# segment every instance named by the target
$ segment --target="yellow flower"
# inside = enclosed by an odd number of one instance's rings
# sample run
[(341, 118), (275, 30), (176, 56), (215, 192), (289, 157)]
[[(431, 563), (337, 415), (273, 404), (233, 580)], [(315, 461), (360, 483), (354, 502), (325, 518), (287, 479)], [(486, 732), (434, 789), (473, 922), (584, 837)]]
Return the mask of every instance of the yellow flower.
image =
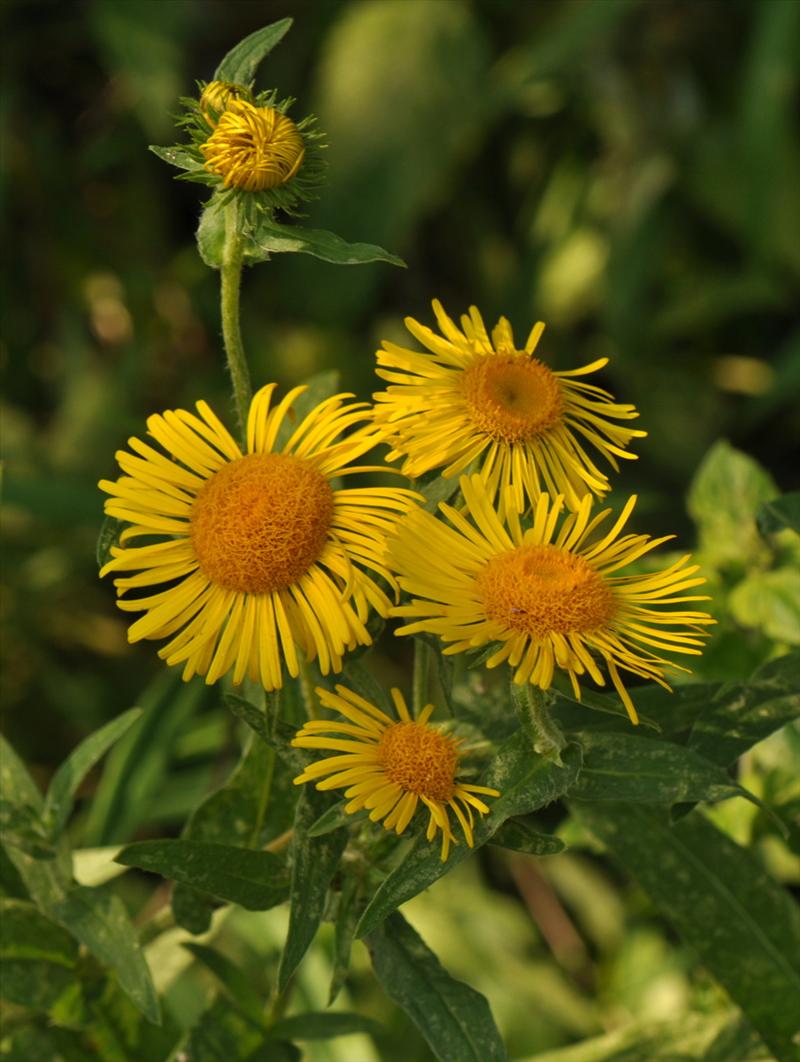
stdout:
[(526, 530), (508, 497), (504, 521), (496, 512), (481, 476), (462, 477), (460, 483), (471, 524), (462, 513), (445, 504), (439, 506), (452, 528), (423, 510), (414, 511), (401, 522), (389, 542), (389, 559), (403, 589), (414, 595), (412, 602), (394, 609), (393, 614), (414, 620), (396, 633), (431, 632), (449, 644), (444, 653), (455, 653), (500, 643), (485, 664), (492, 668), (506, 661), (514, 671), (514, 682), (550, 688), (556, 667), (568, 673), (576, 697), (580, 699), (579, 677), (588, 674), (598, 685), (606, 684), (598, 662), (605, 666), (634, 724), (639, 719), (620, 678), (620, 669), (665, 686), (664, 668), (679, 666), (653, 653), (651, 649), (698, 655), (704, 634), (702, 626), (715, 622), (707, 613), (684, 610), (685, 603), (706, 599), (681, 593), (704, 582), (687, 555), (662, 570), (640, 575), (616, 573), (673, 536), (652, 540), (645, 534), (620, 534), (637, 500), (633, 496), (608, 531), (599, 530), (612, 510), (592, 515), (592, 497), (586, 494), (576, 512), (567, 515), (556, 530), (563, 499), (541, 494)]
[(371, 820), (400, 835), (407, 828), (421, 801), (429, 812), (427, 840), (433, 840), (438, 829), (442, 835), (441, 860), (446, 861), (451, 843), (458, 843), (451, 830), (449, 810), (455, 815), (467, 844), (473, 846), (474, 808), (481, 816), (490, 810), (476, 794), (499, 797), (498, 790), (457, 781), (459, 741), (427, 724), (434, 707), (428, 704), (414, 721), (398, 688), (390, 691), (400, 719), (396, 721), (363, 698), (340, 684), (334, 693), (319, 687), (316, 691), (324, 707), (337, 711), (349, 721), (314, 720), (306, 723), (291, 743), (297, 747), (330, 750), (340, 754), (310, 764), (294, 781), (298, 784), (315, 781), (317, 790), (346, 789), (347, 813), (369, 808)]
[[(242, 450), (204, 401), (196, 403), (199, 417), (183, 409), (149, 417), (148, 430), (167, 455), (136, 438), (128, 440), (132, 452), (118, 451), (116, 457), (125, 476), (99, 484), (107, 494), (105, 513), (129, 523), (101, 574), (138, 572), (115, 579), (121, 610), (145, 613), (128, 629), (129, 640), (172, 638), (158, 653), (169, 665), (184, 664), (184, 680), (200, 673), (210, 685), (232, 669), (234, 685), (248, 677), (270, 690), (281, 687), (284, 664), (292, 676), (298, 675), (298, 646), (308, 659), (318, 659), (322, 674), (340, 671), (344, 652), (372, 642), (365, 625), (371, 607), (386, 616), (391, 602), (363, 567), (393, 583), (385, 564), (385, 534), (413, 502), (410, 491), (391, 488), (333, 488), (336, 478), (369, 469), (353, 463), (376, 444), (376, 431), (365, 403), (342, 404), (347, 395), (331, 396), (306, 415), (283, 444), (277, 442), (279, 430), (303, 386), (294, 389), (272, 409), (273, 383), (261, 389), (252, 400), (247, 427), (247, 453)], [(133, 549), (126, 544), (138, 535), (162, 539)]]
[(221, 81), (212, 81), (204, 86), (199, 101), (199, 109), (207, 122), (213, 129), (217, 124), (219, 116), (224, 113), (232, 102), (246, 98), (248, 94), (243, 87), (234, 83)]
[(208, 140), (200, 146), (208, 171), (222, 177), (224, 186), (254, 192), (275, 188), (288, 182), (296, 175), (303, 161), (305, 150), (304, 136), (292, 120), (275, 108), (256, 106), (242, 99), (228, 101), (226, 110), (220, 114), (215, 128)]
[(445, 479), (462, 472), (477, 458), (493, 497), (499, 492), (502, 513), (508, 485), (512, 487), (515, 506), (522, 511), (525, 493), (532, 504), (542, 492), (564, 495), (568, 508), (577, 510), (587, 490), (602, 496), (609, 488), (607, 476), (595, 466), (584, 445), (590, 444), (616, 469), (616, 458), (635, 458), (625, 449), (632, 438), (647, 434), (613, 422), (638, 417), (634, 406), (617, 404), (607, 392), (594, 385), (575, 379), (601, 369), (609, 359), (603, 358), (577, 369), (557, 373), (533, 356), (545, 325), (535, 324), (522, 351), (517, 349), (509, 322), (502, 317), (489, 336), (477, 308), (461, 318), (462, 332), (448, 316), (437, 299), (432, 305), (442, 335), (408, 317), (405, 322), (410, 333), (429, 350), (419, 353), (385, 341), (377, 356), (377, 374), (392, 386), (374, 396), (379, 405), (375, 416), (394, 430), (389, 461), (403, 456), (402, 471), (413, 479), (442, 466)]

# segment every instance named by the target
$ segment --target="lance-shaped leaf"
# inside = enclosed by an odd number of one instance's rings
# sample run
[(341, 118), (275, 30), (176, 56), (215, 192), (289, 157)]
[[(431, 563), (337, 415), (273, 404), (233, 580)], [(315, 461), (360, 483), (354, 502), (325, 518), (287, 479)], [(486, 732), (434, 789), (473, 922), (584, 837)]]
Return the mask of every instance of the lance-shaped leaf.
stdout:
[(177, 839), (139, 842), (126, 847), (116, 858), (120, 863), (157, 873), (251, 910), (265, 910), (282, 902), (287, 898), (289, 881), (284, 861), (271, 853), (210, 842)]
[(248, 86), (254, 79), (258, 66), (263, 60), (283, 38), (291, 27), (293, 19), (284, 18), (250, 34), (231, 49), (219, 64), (214, 75), (214, 80), (231, 82)]
[[(38, 859), (18, 849), (10, 849), (8, 854), (32, 899), (43, 915), (61, 925), (101, 961), (115, 971), (121, 988), (149, 1020), (156, 1024), (160, 1022), (160, 1007), (151, 976), (124, 906), (119, 898), (102, 889), (93, 889), (74, 885), (71, 875), (71, 861), (68, 846), (62, 841), (51, 859)], [(44, 806), (41, 795), (12, 748), (0, 738), (0, 777), (3, 793), (14, 803), (26, 803), (39, 812)]]
[(580, 734), (584, 757), (581, 774), (570, 794), (583, 800), (623, 800), (656, 803), (674, 803), (680, 801), (719, 800), (738, 795), (749, 797), (748, 792), (731, 780), (724, 769), (685, 747), (669, 742), (650, 739), (633, 734), (603, 733)]
[(341, 990), (350, 967), (351, 951), (360, 912), (359, 903), (360, 880), (353, 876), (343, 876), (335, 919), (331, 978), (328, 1001), (328, 1006), (332, 1005)]
[[(485, 844), (508, 818), (527, 814), (550, 803), (566, 793), (575, 782), (581, 765), (581, 749), (572, 743), (563, 752), (563, 766), (559, 766), (535, 753), (525, 735), (519, 732), (506, 741), (490, 765), (481, 783), (499, 790), (502, 796), (488, 799), (490, 813), (476, 821), (474, 831), (475, 849)], [(426, 841), (422, 833), (405, 860), (391, 872), (378, 889), (363, 915), (358, 928), (358, 936), (362, 937), (373, 931), (391, 912), (426, 888), (470, 855), (472, 850), (462, 843), (452, 849), (446, 863), (441, 862), (439, 845)]]
[(437, 1058), (443, 1062), (506, 1062), (507, 1054), (485, 997), (468, 986), (450, 976), (421, 938), (399, 913), (395, 913), (366, 940), (376, 976), (389, 997), (403, 1009), (419, 1029)]
[(800, 1026), (800, 908), (747, 851), (740, 848), (696, 811), (671, 827), (663, 813), (630, 804), (575, 804), (576, 815), (640, 884), (713, 975), (745, 1013), (780, 1062), (795, 1062)]
[(404, 261), (379, 246), (366, 243), (349, 243), (334, 233), (324, 230), (309, 229), (298, 225), (282, 225), (264, 216), (260, 218), (257, 227), (248, 240), (244, 257), (249, 261), (263, 260), (276, 253), (298, 253), (307, 254), (329, 263), (341, 265), (356, 265), (377, 262), (385, 262), (396, 266), (405, 267)]
[(61, 765), (52, 780), (45, 799), (43, 814), (44, 823), (51, 837), (56, 839), (68, 821), (73, 805), (74, 796), (86, 775), (115, 742), (135, 723), (142, 713), (141, 708), (133, 708), (91, 734), (79, 745)]
[[(254, 735), (249, 733), (247, 745), (238, 764), (224, 785), (208, 797), (193, 813), (182, 834), (183, 839), (237, 844), (243, 847), (259, 848), (290, 827), (298, 791), (291, 784), (291, 776), (273, 750)], [(202, 933), (208, 929), (215, 902), (209, 895), (179, 882), (173, 891), (172, 906), (177, 923), (193, 933)]]
[(112, 894), (105, 885), (95, 889), (77, 885), (47, 913), (58, 921), (101, 961), (114, 971), (122, 989), (148, 1020), (158, 1025), (161, 1021), (159, 1001), (150, 973), (124, 905), (118, 896)]
[(291, 901), (288, 933), (278, 972), (278, 988), (284, 989), (314, 937), (321, 921), (325, 908), (328, 888), (337, 869), (349, 836), (348, 830), (344, 827), (314, 838), (308, 835), (308, 828), (316, 822), (330, 801), (330, 797), (306, 785), (297, 806), (291, 852), (292, 866)]
[(756, 671), (747, 683), (727, 684), (716, 690), (693, 725), (689, 739), (689, 747), (709, 760), (727, 767), (751, 747), (787, 723), (800, 717), (800, 652), (794, 652), (766, 663)]

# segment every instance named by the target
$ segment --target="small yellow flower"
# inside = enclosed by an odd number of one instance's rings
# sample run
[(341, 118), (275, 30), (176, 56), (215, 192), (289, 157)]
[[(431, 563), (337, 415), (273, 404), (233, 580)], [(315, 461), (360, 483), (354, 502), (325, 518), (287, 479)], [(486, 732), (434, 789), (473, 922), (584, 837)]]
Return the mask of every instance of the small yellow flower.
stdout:
[(208, 171), (223, 178), (224, 186), (250, 192), (258, 192), (285, 184), (297, 174), (305, 154), (305, 142), (302, 134), (294, 122), (279, 110), (270, 106), (258, 107), (242, 99), (228, 101), (226, 110), (220, 114), (216, 127), (207, 141), (200, 146)]
[(395, 608), (392, 614), (412, 619), (397, 634), (433, 633), (449, 644), (443, 651), (450, 654), (500, 643), (486, 663), (490, 668), (506, 662), (514, 669), (514, 681), (549, 689), (556, 667), (569, 676), (576, 698), (580, 699), (579, 677), (587, 674), (601, 686), (606, 682), (598, 664), (604, 665), (634, 724), (639, 718), (618, 673), (620, 669), (665, 686), (664, 668), (684, 669), (650, 650), (699, 655), (704, 626), (716, 622), (705, 612), (685, 611), (685, 603), (708, 599), (681, 593), (705, 582), (686, 555), (663, 570), (644, 574), (615, 574), (673, 536), (652, 540), (645, 534), (620, 534), (637, 500), (633, 496), (607, 532), (599, 530), (612, 511), (608, 508), (593, 516), (591, 494), (557, 526), (564, 499), (541, 494), (532, 516), (532, 526), (524, 528), (509, 496), (504, 520), (497, 514), (483, 479), (477, 475), (459, 480), (470, 520), (446, 503), (439, 506), (452, 528), (424, 510), (415, 510), (401, 521), (389, 542), (389, 559), (402, 588), (414, 596), (410, 604)]
[(232, 102), (247, 98), (248, 94), (243, 87), (234, 83), (221, 81), (213, 81), (204, 86), (199, 102), (199, 107), (203, 116), (212, 128), (216, 126), (220, 115), (225, 112)]
[(427, 724), (434, 707), (428, 704), (416, 720), (412, 718), (400, 691), (392, 688), (391, 694), (399, 716), (399, 722), (341, 684), (334, 693), (319, 687), (316, 691), (324, 707), (338, 712), (349, 721), (317, 720), (307, 722), (291, 743), (297, 747), (330, 750), (340, 754), (310, 764), (294, 783), (316, 782), (317, 790), (346, 789), (347, 813), (370, 809), (370, 819), (401, 835), (422, 802), (429, 812), (427, 839), (432, 842), (438, 829), (442, 835), (441, 860), (446, 861), (451, 843), (458, 843), (451, 830), (448, 808), (455, 815), (467, 844), (473, 847), (474, 808), (481, 816), (490, 810), (476, 794), (498, 797), (498, 790), (457, 781), (459, 741)]
[[(115, 579), (121, 610), (145, 613), (129, 628), (128, 640), (171, 638), (158, 654), (170, 665), (184, 664), (184, 680), (200, 673), (210, 685), (231, 670), (235, 686), (248, 677), (270, 690), (282, 686), (284, 665), (293, 677), (299, 674), (298, 650), (318, 662), (323, 674), (340, 671), (344, 652), (372, 642), (365, 624), (371, 607), (385, 617), (391, 601), (364, 568), (393, 583), (385, 562), (385, 537), (399, 515), (413, 504), (411, 491), (393, 488), (337, 488), (332, 483), (339, 477), (367, 470), (356, 461), (376, 444), (377, 434), (365, 403), (343, 404), (348, 395), (331, 396), (307, 414), (282, 446), (276, 445), (280, 428), (303, 387), (296, 388), (271, 409), (274, 383), (256, 393), (249, 412), (245, 454), (204, 401), (197, 404), (198, 416), (181, 409), (148, 418), (147, 429), (166, 454), (134, 437), (128, 441), (132, 452), (118, 451), (116, 457), (125, 475), (99, 484), (107, 494), (105, 513), (129, 523), (101, 574), (138, 572)], [(162, 539), (134, 549), (126, 544), (139, 535)]]
[(632, 439), (647, 433), (613, 423), (639, 416), (633, 406), (615, 403), (607, 392), (594, 385), (575, 379), (601, 369), (608, 361), (605, 357), (580, 368), (556, 373), (534, 355), (545, 325), (535, 324), (522, 351), (517, 349), (509, 322), (502, 317), (489, 336), (477, 308), (461, 318), (461, 331), (436, 299), (432, 305), (442, 335), (408, 317), (404, 323), (413, 336), (428, 349), (420, 353), (385, 341), (377, 356), (377, 374), (391, 384), (385, 391), (375, 394), (377, 419), (393, 429), (391, 460), (403, 457), (402, 471), (413, 479), (439, 467), (445, 479), (461, 473), (477, 458), (493, 497), (499, 493), (501, 512), (509, 485), (518, 511), (524, 509), (525, 495), (533, 504), (541, 492), (564, 495), (568, 508), (576, 510), (587, 490), (602, 496), (609, 488), (608, 479), (586, 452), (587, 443), (616, 469), (616, 458), (635, 458), (626, 448)]

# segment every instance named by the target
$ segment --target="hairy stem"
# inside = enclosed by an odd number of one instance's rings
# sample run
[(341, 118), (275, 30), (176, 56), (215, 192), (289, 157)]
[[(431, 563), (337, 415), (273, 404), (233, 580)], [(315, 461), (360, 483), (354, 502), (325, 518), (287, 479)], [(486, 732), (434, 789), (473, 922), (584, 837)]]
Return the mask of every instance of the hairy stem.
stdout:
[(523, 729), (530, 738), (536, 752), (562, 767), (561, 753), (568, 743), (559, 726), (551, 716), (549, 709), (553, 699), (550, 693), (528, 683), (521, 687), (511, 682), (512, 699)]
[(240, 291), (244, 246), (239, 227), (239, 211), (237, 201), (233, 200), (225, 209), (225, 235), (220, 273), (221, 279), (221, 315), (223, 339), (232, 383), (241, 436), (245, 440), (247, 419), (252, 393), (249, 371), (243, 347), (240, 324)]

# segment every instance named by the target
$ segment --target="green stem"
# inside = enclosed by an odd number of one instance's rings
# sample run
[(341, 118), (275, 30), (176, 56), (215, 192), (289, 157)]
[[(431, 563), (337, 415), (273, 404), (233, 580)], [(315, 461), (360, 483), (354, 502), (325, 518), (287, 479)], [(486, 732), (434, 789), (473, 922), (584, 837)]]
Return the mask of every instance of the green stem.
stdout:
[(221, 277), (221, 315), (223, 339), (232, 383), (241, 436), (245, 438), (248, 413), (252, 394), (249, 371), (243, 347), (240, 325), (240, 289), (244, 250), (244, 245), (239, 229), (239, 214), (238, 205), (235, 199), (225, 208), (225, 235), (220, 273)]
[(512, 699), (523, 729), (530, 738), (535, 752), (563, 767), (561, 753), (568, 743), (558, 724), (551, 717), (549, 709), (553, 699), (550, 693), (528, 683), (521, 687), (511, 682)]
[(418, 637), (414, 642), (414, 656), (412, 690), (413, 715), (416, 717), (429, 702), (430, 696), (430, 679), (433, 660), (433, 653), (430, 647)]

